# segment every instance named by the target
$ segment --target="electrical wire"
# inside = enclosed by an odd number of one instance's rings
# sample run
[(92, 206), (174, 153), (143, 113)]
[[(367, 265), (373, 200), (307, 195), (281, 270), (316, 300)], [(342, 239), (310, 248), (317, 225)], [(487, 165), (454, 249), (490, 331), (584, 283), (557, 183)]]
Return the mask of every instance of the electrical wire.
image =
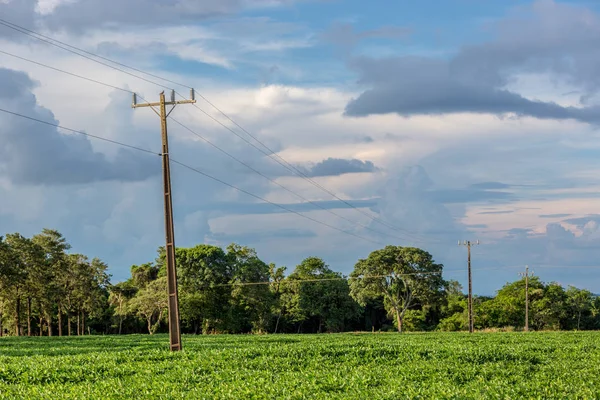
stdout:
[[(242, 165), (278, 186), (301, 199), (331, 214), (354, 224), (381, 235), (385, 235), (385, 234), (359, 222), (351, 220), (328, 209), (317, 203), (310, 200), (272, 179), (215, 144), (210, 141), (198, 133), (174, 118), (170, 117), (174, 122), (195, 135), (213, 147), (227, 156), (233, 159)], [(0, 50), (0, 53), (11, 56), (24, 61), (75, 77), (111, 88), (120, 90), (129, 93), (134, 93), (133, 91), (109, 84), (58, 68), (7, 52)], [(407, 240), (406, 238), (402, 238), (391, 235), (400, 240)], [(142, 100), (146, 101), (143, 97), (139, 96)]]
[(262, 197), (228, 183), (220, 179), (206, 173), (200, 170), (171, 158), (170, 161), (176, 164), (188, 169), (212, 180), (234, 189), (245, 194), (289, 212), (295, 214), (312, 221), (338, 231), (375, 244), (383, 245), (383, 243), (366, 238), (349, 231), (339, 228), (306, 215), (302, 214), (283, 205), (272, 202)]
[(43, 124), (57, 128), (74, 133), (80, 134), (89, 137), (111, 143), (115, 144), (135, 150), (151, 154), (160, 156), (162, 154), (132, 145), (106, 138), (87, 133), (82, 131), (73, 129), (57, 124), (49, 122), (36, 118), (28, 116), (15, 112), (0, 108), (0, 112), (1, 112), (29, 120)]
[[(67, 45), (62, 45), (63, 42), (53, 39), (4, 20), (0, 18), (0, 25), (2, 25), (31, 37), (69, 52), (105, 66), (133, 77), (158, 86), (162, 88), (172, 90), (170, 87), (163, 85), (159, 83), (129, 72), (104, 62), (100, 61), (81, 53), (81, 52), (91, 54), (93, 53), (86, 52), (73, 46)], [(79, 50), (80, 52), (70, 49), (72, 48)]]
[[(260, 200), (297, 215), (324, 226), (352, 236), (375, 244), (382, 245), (382, 243), (363, 237), (352, 232), (341, 229), (306, 215), (300, 213), (282, 205), (270, 201), (252, 193), (213, 176), (172, 158), (169, 158), (171, 162), (191, 170), (210, 179)], [(91, 134), (78, 130), (66, 127), (53, 123), (0, 108), (0, 112), (15, 116), (32, 121), (62, 129), (71, 132), (81, 134), (88, 137), (104, 141), (115, 144), (135, 150), (155, 155), (162, 156), (162, 154), (114, 140)]]
[[(345, 276), (347, 277), (325, 278), (295, 279), (284, 281), (268, 281), (246, 282), (235, 282), (207, 285), (204, 287), (220, 287), (243, 286), (253, 286), (279, 284), (284, 284), (288, 285), (294, 283), (309, 283), (335, 281), (348, 281), (352, 279), (376, 279), (409, 276), (417, 276), (434, 275), (450, 273), (466, 272), (469, 270), (465, 268), (466, 269), (455, 269), (442, 271), (407, 273), (390, 274), (374, 275), (366, 275), (355, 277)], [(474, 269), (473, 272), (482, 271), (501, 270), (505, 270), (509, 268), (522, 268), (522, 266), (505, 266), (501, 267), (494, 267)], [(578, 268), (576, 267), (565, 267), (562, 268)], [(594, 266), (594, 268), (600, 268), (600, 266)]]
[(290, 189), (264, 174), (256, 169), (223, 149), (195, 131), (182, 123), (173, 117), (170, 117), (172, 121), (199, 138), (214, 148), (247, 168), (270, 182), (302, 200), (324, 211), (348, 222), (380, 235), (395, 237), (396, 239), (405, 241), (408, 238), (403, 238), (398, 236), (386, 234), (359, 222), (352, 220), (329, 209), (309, 199)]
[[(191, 87), (127, 65), (71, 45), (0, 18), (0, 25), (4, 26), (44, 42), (85, 58), (89, 60), (163, 88), (172, 89), (157, 82), (150, 80), (111, 65), (88, 56), (89, 55), (152, 77), (184, 87), (191, 88)], [(346, 205), (376, 222), (390, 229), (410, 235), (418, 235), (417, 233), (398, 228), (366, 212), (343, 199), (321, 185), (292, 164), (288, 162), (235, 121), (213, 103), (200, 93), (197, 95), (205, 101), (236, 126), (253, 139), (264, 147), (269, 152), (265, 152), (247, 140), (245, 141), (284, 167), (302, 178), (321, 190), (329, 194)], [(241, 138), (243, 137), (216, 119), (193, 103), (196, 108), (222, 125), (237, 136)], [(431, 242), (431, 239), (425, 239), (420, 242)], [(186, 98), (180, 94), (177, 93), (180, 97)]]

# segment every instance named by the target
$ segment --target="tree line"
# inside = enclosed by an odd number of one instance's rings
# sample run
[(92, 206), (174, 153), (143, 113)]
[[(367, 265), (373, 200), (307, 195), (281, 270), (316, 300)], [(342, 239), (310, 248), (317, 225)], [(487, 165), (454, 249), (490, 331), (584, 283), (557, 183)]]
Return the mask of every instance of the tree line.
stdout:
[[(288, 273), (286, 267), (264, 263), (253, 248), (232, 244), (225, 248), (201, 244), (192, 248), (176, 248), (181, 322), (183, 333), (310, 333), (356, 331), (459, 331), (468, 329), (467, 298), (458, 282), (442, 279), (443, 265), (435, 262), (431, 254), (419, 248), (389, 246), (372, 252), (367, 258), (358, 260), (349, 276), (334, 271), (319, 257), (308, 257)], [(21, 336), (147, 333), (165, 332), (167, 309), (165, 252), (159, 247), (156, 260), (145, 264), (132, 266), (130, 279), (112, 285), (106, 264), (99, 259), (69, 252), (71, 246), (58, 231), (45, 229), (29, 239), (17, 233), (0, 237), (0, 334)], [(530, 328), (538, 330), (600, 329), (600, 298), (588, 291), (570, 286), (566, 289), (554, 282), (544, 283), (537, 276), (529, 280)], [(475, 329), (522, 329), (525, 316), (525, 281), (508, 282), (494, 297), (479, 296), (474, 299)]]

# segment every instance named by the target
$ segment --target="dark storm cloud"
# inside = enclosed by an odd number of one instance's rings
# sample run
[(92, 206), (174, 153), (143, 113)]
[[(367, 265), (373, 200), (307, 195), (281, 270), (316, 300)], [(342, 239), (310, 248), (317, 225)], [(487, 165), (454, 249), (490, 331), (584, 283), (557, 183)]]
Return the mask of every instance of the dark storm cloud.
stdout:
[[(35, 10), (37, 4), (37, 0), (11, 0), (7, 2), (0, 1), (0, 18), (19, 25), (29, 29), (33, 29), (36, 15)], [(10, 38), (22, 35), (16, 31), (5, 26), (0, 26), (0, 37), (8, 37)]]
[(519, 94), (505, 89), (516, 73), (550, 73), (562, 76), (571, 84), (579, 86), (583, 90), (582, 103), (600, 89), (600, 77), (595, 73), (600, 65), (600, 51), (596, 49), (600, 37), (600, 21), (597, 16), (586, 10), (549, 1), (538, 1), (529, 9), (524, 11), (526, 19), (518, 17), (505, 19), (496, 25), (496, 39), (483, 44), (463, 47), (455, 56), (447, 60), (428, 57), (407, 56), (382, 59), (357, 58), (350, 64), (360, 73), (360, 83), (372, 87), (348, 103), (345, 112), (351, 116), (364, 116), (372, 114), (396, 113), (403, 116), (467, 112), (500, 114), (511, 113), (543, 119), (572, 119), (595, 124), (600, 122), (600, 106), (590, 106), (581, 108), (561, 106), (555, 103), (527, 99)]
[(375, 172), (379, 169), (370, 161), (364, 161), (356, 159), (347, 159), (331, 158), (331, 157), (316, 164), (310, 168), (305, 170), (305, 174), (310, 177), (337, 176), (349, 173), (354, 173)]
[[(124, 149), (120, 149), (114, 159), (110, 160), (103, 154), (94, 151), (88, 138), (77, 134), (62, 134), (54, 127), (0, 112), (0, 174), (7, 176), (12, 182), (22, 184), (70, 184), (112, 180), (125, 181), (139, 181), (159, 172), (160, 164), (158, 158)], [(32, 93), (33, 83), (26, 74), (6, 69), (0, 69), (0, 106), (8, 110), (45, 121), (58, 124), (52, 112), (36, 104), (36, 98)]]

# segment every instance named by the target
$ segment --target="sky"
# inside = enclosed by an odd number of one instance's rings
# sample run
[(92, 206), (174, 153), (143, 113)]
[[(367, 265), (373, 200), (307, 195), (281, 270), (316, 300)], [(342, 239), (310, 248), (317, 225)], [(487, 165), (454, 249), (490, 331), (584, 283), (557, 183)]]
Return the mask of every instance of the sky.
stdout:
[[(1, 19), (154, 75), (126, 74), (0, 25), (0, 50), (22, 58), (0, 53), (0, 105), (2, 109), (160, 153), (160, 119), (148, 108), (131, 109), (131, 91), (152, 102), (166, 86), (187, 94), (187, 86), (196, 88), (198, 103), (176, 107), (169, 122), (170, 157), (243, 191), (239, 191), (174, 163), (172, 173), (176, 245), (185, 247), (203, 243), (225, 246), (233, 242), (256, 248), (261, 259), (293, 269), (304, 257), (321, 256), (334, 270), (349, 274), (357, 260), (388, 244), (423, 248), (445, 267), (444, 277), (466, 284), (467, 249), (457, 241), (480, 241), (472, 250), (474, 293), (490, 295), (528, 266), (544, 281), (572, 285), (600, 293), (600, 162), (600, 68), (600, 3), (589, 1), (454, 0), (450, 1), (270, 0), (0, 0)], [(153, 261), (165, 238), (160, 157), (0, 112), (0, 234), (16, 232), (31, 236), (46, 227), (61, 230), (75, 251), (106, 261), (114, 282), (128, 278), (131, 265)], [(117, 90), (29, 62), (24, 58), (126, 90)]]

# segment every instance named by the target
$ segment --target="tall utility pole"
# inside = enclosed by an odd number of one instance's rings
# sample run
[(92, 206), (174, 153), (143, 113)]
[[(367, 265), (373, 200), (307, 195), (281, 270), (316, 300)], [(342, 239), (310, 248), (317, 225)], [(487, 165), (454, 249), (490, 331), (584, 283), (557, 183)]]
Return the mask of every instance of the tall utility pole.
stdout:
[(519, 273), (519, 275), (524, 277), (525, 279), (525, 327), (524, 329), (526, 332), (529, 331), (529, 304), (528, 287), (529, 289), (528, 282), (528, 278), (533, 275), (533, 270), (530, 274), (529, 269), (527, 265), (524, 273)]
[(474, 332), (473, 313), (472, 279), (471, 268), (471, 245), (479, 245), (479, 240), (477, 240), (475, 244), (470, 241), (464, 241), (462, 244), (459, 240), (458, 245), (462, 245), (466, 246), (468, 250), (468, 302), (469, 332), (472, 333)]
[[(164, 91), (160, 93), (160, 101), (156, 103), (151, 103), (137, 104), (137, 97), (134, 93), (132, 108), (147, 107), (151, 107), (159, 116), (161, 121), (162, 139), (162, 163), (164, 194), (164, 203), (165, 223), (167, 276), (168, 298), (168, 311), (170, 342), (170, 351), (177, 351), (182, 350), (179, 311), (174, 236), (174, 228), (172, 204), (172, 198), (168, 141), (167, 128), (167, 118), (176, 106), (180, 104), (188, 104), (196, 102), (193, 89), (192, 88), (189, 100), (176, 101), (174, 91), (171, 92), (171, 101), (165, 101)], [(172, 107), (167, 114), (166, 105), (171, 105)], [(160, 107), (158, 113), (154, 107)]]

